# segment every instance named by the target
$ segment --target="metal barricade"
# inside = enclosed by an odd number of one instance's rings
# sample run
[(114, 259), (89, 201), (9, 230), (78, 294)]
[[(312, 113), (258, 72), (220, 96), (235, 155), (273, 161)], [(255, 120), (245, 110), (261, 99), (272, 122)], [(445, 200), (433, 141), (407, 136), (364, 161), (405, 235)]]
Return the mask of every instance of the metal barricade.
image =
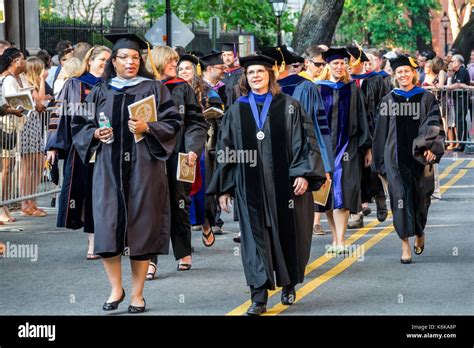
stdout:
[(467, 145), (474, 145), (474, 129), (472, 120), (474, 115), (474, 87), (458, 89), (449, 89), (445, 87), (440, 89), (429, 89), (434, 93), (440, 104), (440, 109), (442, 117), (444, 130), (446, 134), (446, 138), (445, 142), (450, 145), (458, 145), (462, 144)]
[(51, 168), (47, 165), (44, 151), (50, 114), (49, 111), (39, 113), (35, 111), (22, 117), (18, 117), (13, 115), (6, 115), (1, 117), (1, 131), (0, 142), (2, 154), (0, 187), (1, 189), (0, 206), (57, 193), (61, 190), (51, 180)]

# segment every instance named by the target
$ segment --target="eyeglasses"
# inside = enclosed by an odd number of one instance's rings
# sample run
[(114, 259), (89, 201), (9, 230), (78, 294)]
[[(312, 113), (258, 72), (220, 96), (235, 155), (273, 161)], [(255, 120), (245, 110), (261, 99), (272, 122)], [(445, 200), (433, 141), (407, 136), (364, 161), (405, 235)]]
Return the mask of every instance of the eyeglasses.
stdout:
[(291, 64), (290, 66), (295, 69), (302, 67), (301, 66), (301, 64), (299, 63), (293, 63), (295, 64)]
[(308, 60), (316, 67), (322, 67), (326, 65), (326, 63), (324, 62), (316, 62), (312, 60)]

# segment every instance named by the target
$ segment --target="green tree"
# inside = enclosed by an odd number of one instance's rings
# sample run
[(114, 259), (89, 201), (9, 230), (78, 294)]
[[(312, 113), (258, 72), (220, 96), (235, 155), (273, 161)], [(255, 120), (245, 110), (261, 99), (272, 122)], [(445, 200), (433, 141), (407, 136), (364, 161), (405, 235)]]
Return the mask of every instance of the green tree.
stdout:
[(418, 48), (423, 50), (422, 43), (426, 44), (431, 42), (431, 31), (429, 27), (429, 11), (439, 9), (439, 0), (346, 0), (344, 6), (344, 10), (339, 22), (338, 33), (348, 40), (356, 40), (360, 43), (368, 42), (372, 46), (403, 47), (403, 48), (413, 50)]
[[(253, 33), (262, 45), (276, 45), (276, 21), (271, 6), (268, 1), (242, 0), (237, 1), (233, 0), (172, 0), (172, 10), (184, 23), (189, 24), (194, 23), (195, 28), (207, 28), (209, 19), (213, 16), (217, 16), (220, 18), (221, 30), (226, 31), (241, 29), (246, 32)], [(155, 19), (165, 14), (165, 5), (162, 3), (156, 5), (154, 1), (149, 1), (145, 4), (145, 8), (148, 13), (148, 18)], [(286, 11), (281, 19), (281, 29), (287, 32), (294, 32), (294, 18)]]

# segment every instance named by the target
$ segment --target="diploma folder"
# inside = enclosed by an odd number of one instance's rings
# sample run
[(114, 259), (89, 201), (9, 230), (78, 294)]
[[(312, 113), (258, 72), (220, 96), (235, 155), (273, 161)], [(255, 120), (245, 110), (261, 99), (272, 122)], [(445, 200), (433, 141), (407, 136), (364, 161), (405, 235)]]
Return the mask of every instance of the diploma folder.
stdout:
[(203, 115), (207, 120), (210, 119), (214, 119), (222, 117), (224, 115), (224, 111), (223, 111), (220, 109), (215, 107), (211, 107), (203, 111)]
[(196, 176), (196, 164), (192, 167), (187, 164), (187, 154), (185, 153), (179, 153), (178, 163), (177, 170), (177, 180), (183, 182), (194, 183)]
[[(152, 96), (147, 97), (128, 106), (129, 114), (129, 119), (142, 120), (146, 122), (157, 122), (157, 115), (156, 102), (155, 95), (150, 95)], [(144, 133), (134, 134), (136, 144), (144, 138)]]
[(318, 191), (316, 191), (312, 192), (313, 196), (314, 203), (316, 203), (322, 206), (326, 206), (327, 202), (331, 188), (332, 182), (332, 180), (328, 179), (323, 186), (322, 185)]

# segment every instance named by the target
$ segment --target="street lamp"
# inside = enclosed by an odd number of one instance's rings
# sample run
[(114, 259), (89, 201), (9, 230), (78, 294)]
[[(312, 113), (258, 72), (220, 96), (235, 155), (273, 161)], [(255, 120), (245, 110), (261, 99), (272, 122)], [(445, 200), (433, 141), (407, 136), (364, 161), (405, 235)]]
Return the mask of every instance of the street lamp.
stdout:
[(271, 4), (274, 14), (276, 18), (277, 30), (277, 46), (279, 46), (282, 44), (281, 31), (280, 27), (281, 25), (281, 17), (286, 8), (287, 5), (286, 0), (268, 0)]
[(441, 20), (441, 23), (444, 29), (445, 33), (445, 55), (447, 55), (448, 51), (447, 34), (448, 29), (450, 21), (445, 11)]

